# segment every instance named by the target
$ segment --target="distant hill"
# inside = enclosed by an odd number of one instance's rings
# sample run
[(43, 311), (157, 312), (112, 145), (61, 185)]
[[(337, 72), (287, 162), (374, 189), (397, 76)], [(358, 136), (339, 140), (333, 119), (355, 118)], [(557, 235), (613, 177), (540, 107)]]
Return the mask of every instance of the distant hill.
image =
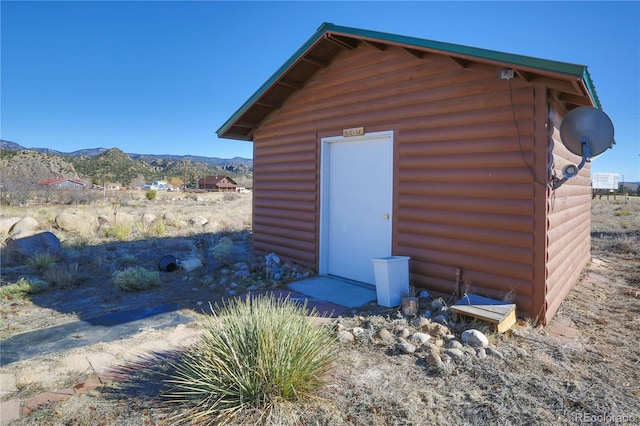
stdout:
[[(164, 160), (202, 162), (214, 166), (223, 166), (229, 164), (239, 164), (252, 167), (253, 163), (252, 159), (237, 157), (229, 159), (225, 159), (217, 157), (210, 157), (190, 155), (150, 154), (126, 153), (130, 158), (150, 163), (159, 158)], [(96, 157), (110, 150), (107, 148), (94, 148), (77, 150), (72, 152), (64, 152), (46, 148), (27, 148), (15, 142), (3, 140), (0, 140), (0, 148), (17, 151), (20, 150), (27, 150), (45, 153), (50, 155), (67, 156), (77, 156)]]
[(71, 152), (63, 152), (46, 148), (27, 148), (15, 142), (0, 140), (0, 147), (4, 159), (8, 158), (19, 152), (27, 152), (40, 153), (50, 158), (60, 158), (71, 164), (81, 179), (98, 183), (105, 181), (118, 182), (124, 186), (135, 185), (153, 180), (174, 178), (182, 181), (185, 179), (194, 186), (199, 178), (211, 175), (227, 175), (237, 178), (242, 177), (251, 181), (253, 172), (253, 160), (239, 157), (228, 159), (188, 155), (164, 155), (125, 153), (121, 150), (116, 148), (102, 148), (84, 149)]

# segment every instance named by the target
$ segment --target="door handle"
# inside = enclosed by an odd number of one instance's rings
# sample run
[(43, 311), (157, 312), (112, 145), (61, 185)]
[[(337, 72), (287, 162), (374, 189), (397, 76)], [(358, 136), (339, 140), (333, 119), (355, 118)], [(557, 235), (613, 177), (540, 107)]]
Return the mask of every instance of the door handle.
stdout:
[(390, 216), (389, 214), (384, 214), (386, 215), (382, 215), (381, 218), (384, 219), (389, 220)]

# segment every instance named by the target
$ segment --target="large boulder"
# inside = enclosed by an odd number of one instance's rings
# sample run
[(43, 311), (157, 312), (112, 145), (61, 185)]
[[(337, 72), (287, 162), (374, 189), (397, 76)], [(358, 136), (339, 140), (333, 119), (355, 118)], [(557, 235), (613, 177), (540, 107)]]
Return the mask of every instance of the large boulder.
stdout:
[(17, 222), (21, 220), (21, 217), (0, 217), (0, 235), (4, 235), (9, 234), (9, 233), (11, 229)]
[(98, 226), (98, 219), (92, 216), (86, 214), (68, 213), (64, 212), (56, 215), (55, 219), (54, 219), (56, 227), (61, 230), (68, 232), (83, 233), (93, 232)]
[(155, 214), (146, 212), (141, 216), (141, 220), (142, 224), (146, 225), (150, 225), (154, 223), (157, 219), (157, 217)]
[(136, 220), (134, 216), (130, 214), (121, 212), (117, 212), (114, 219), (113, 223), (115, 223), (123, 225), (134, 225)]
[(47, 253), (53, 256), (58, 256), (61, 252), (61, 245), (59, 240), (53, 233), (48, 231), (34, 232), (29, 232), (23, 231), (11, 235), (6, 241), (6, 250), (11, 256), (17, 259), (22, 259), (31, 257), (38, 254), (43, 254)]
[(32, 233), (39, 229), (40, 226), (38, 221), (34, 217), (26, 216), (15, 223), (9, 230), (9, 234), (14, 234), (24, 232), (28, 233)]

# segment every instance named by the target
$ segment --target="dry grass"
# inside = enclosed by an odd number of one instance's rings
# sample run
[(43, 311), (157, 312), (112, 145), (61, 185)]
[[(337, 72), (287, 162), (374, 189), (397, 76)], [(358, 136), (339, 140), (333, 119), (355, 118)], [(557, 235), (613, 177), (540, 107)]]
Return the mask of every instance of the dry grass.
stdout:
[[(283, 425), (349, 425), (504, 424), (531, 425), (546, 424), (569, 425), (596, 418), (595, 424), (612, 423), (611, 419), (631, 420), (628, 425), (640, 422), (640, 350), (638, 344), (640, 323), (640, 200), (633, 197), (630, 203), (619, 200), (594, 200), (592, 220), (594, 261), (567, 297), (552, 324), (545, 328), (537, 327), (529, 320), (523, 319), (509, 332), (498, 336), (480, 323), (472, 325), (486, 331), (492, 344), (505, 355), (504, 360), (492, 357), (482, 360), (471, 357), (449, 363), (446, 369), (434, 370), (425, 361), (426, 353), (404, 354), (376, 339), (376, 331), (383, 327), (391, 329), (405, 320), (392, 311), (345, 317), (340, 320), (345, 328), (361, 327), (365, 330), (354, 344), (340, 344), (337, 364), (328, 377), (330, 381), (314, 401), (278, 404), (261, 423)], [(154, 201), (166, 214), (166, 237), (121, 243), (99, 243), (100, 236), (84, 236), (84, 244), (67, 246), (66, 255), (83, 268), (104, 271), (105, 276), (134, 262), (152, 266), (167, 247), (198, 253), (206, 262), (204, 270), (194, 274), (185, 282), (177, 275), (164, 274), (159, 290), (130, 296), (131, 301), (112, 289), (96, 297), (94, 283), (79, 286), (74, 294), (96, 309), (84, 309), (74, 315), (53, 299), (44, 307), (24, 299), (0, 306), (0, 313), (8, 325), (2, 331), (9, 334), (37, 323), (45, 316), (67, 322), (72, 315), (84, 316), (121, 306), (160, 303), (159, 294), (171, 294), (187, 307), (197, 310), (196, 302), (216, 295), (211, 286), (219, 277), (211, 269), (221, 252), (240, 257), (250, 242), (248, 234), (236, 231), (250, 227), (250, 208), (243, 214), (228, 214), (228, 208), (245, 209), (239, 205), (247, 200), (218, 199), (184, 202)], [(131, 374), (125, 379), (42, 409), (15, 424), (21, 425), (111, 425), (170, 424), (170, 419), (188, 409), (167, 405), (163, 396), (167, 390), (165, 380), (178, 353), (168, 349), (165, 353), (149, 353), (137, 361), (123, 364)], [(198, 214), (207, 216), (213, 224), (198, 233), (187, 225), (178, 225)], [(551, 327), (558, 323), (574, 328), (576, 335), (570, 339), (550, 333)], [(261, 416), (249, 414), (236, 422), (254, 424)], [(27, 362), (19, 366), (2, 368), (4, 372), (35, 367)], [(233, 251), (222, 250), (227, 242), (218, 245), (226, 235), (232, 241)], [(145, 200), (136, 200), (138, 210), (152, 208)], [(91, 259), (83, 254), (91, 250)]]

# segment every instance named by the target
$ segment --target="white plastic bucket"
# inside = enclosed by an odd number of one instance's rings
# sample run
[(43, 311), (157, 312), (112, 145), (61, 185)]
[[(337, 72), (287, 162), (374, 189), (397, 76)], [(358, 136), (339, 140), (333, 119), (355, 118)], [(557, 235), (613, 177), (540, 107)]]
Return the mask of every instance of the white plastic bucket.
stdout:
[(409, 296), (409, 263), (410, 257), (406, 256), (390, 256), (388, 257), (372, 259), (374, 270), (377, 298), (378, 304), (385, 307), (395, 307), (401, 304), (402, 296)]

